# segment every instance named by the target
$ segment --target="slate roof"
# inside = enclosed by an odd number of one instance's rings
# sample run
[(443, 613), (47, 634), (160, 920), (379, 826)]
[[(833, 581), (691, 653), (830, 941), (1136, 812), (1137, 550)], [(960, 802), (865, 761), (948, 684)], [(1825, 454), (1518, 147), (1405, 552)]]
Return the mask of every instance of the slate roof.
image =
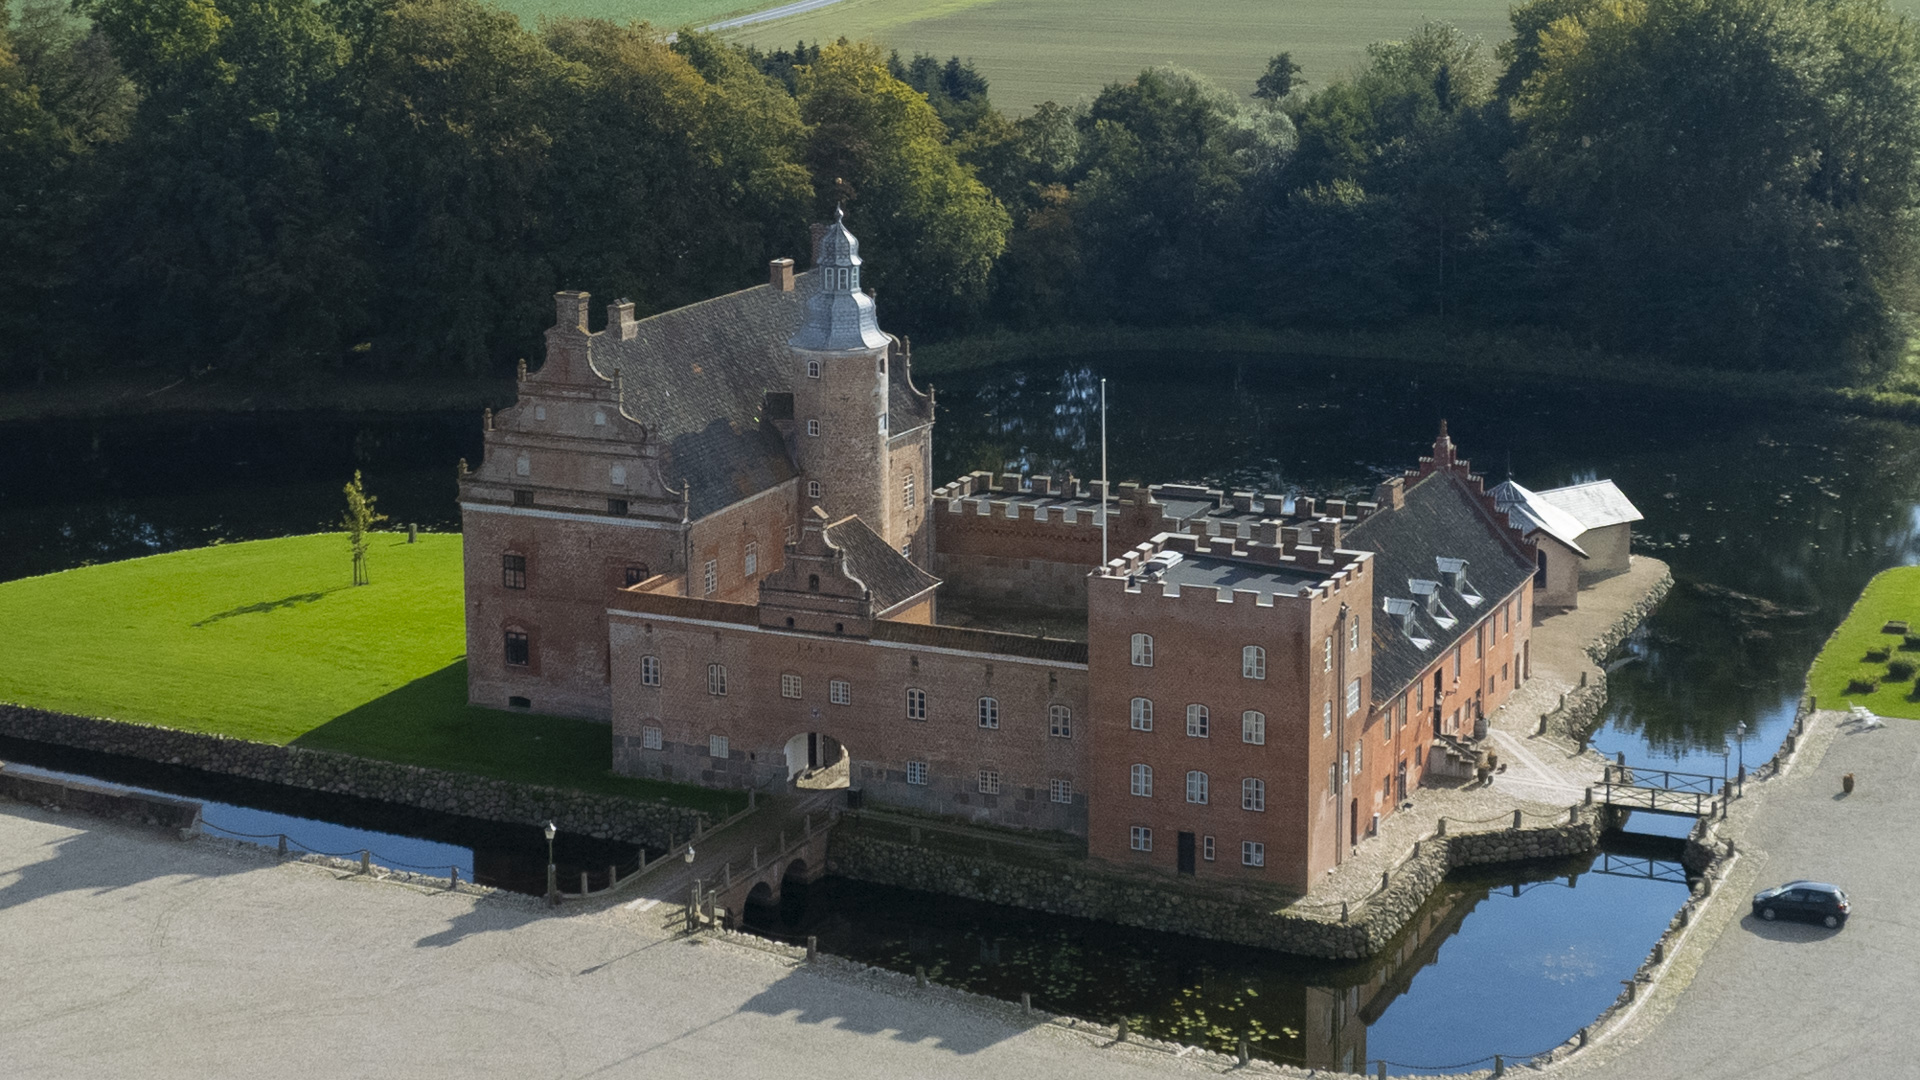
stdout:
[[(696, 520), (791, 479), (796, 473), (783, 438), (764, 415), (770, 394), (792, 394), (793, 358), (787, 342), (803, 321), (806, 303), (817, 286), (817, 271), (797, 274), (793, 291), (780, 291), (765, 284), (640, 319), (633, 339), (623, 341), (608, 333), (595, 338), (594, 357), (601, 374), (612, 378), (617, 368), (622, 390), (622, 411), (646, 428), (646, 437), (661, 446), (661, 475), (668, 484), (691, 483), (689, 515)], [(928, 422), (926, 400), (908, 392), (904, 365), (890, 365), (890, 431), (898, 435)]]
[[(1491, 607), (1525, 583), (1536, 569), (1515, 536), (1457, 472), (1441, 468), (1406, 488), (1403, 508), (1382, 507), (1349, 531), (1341, 546), (1374, 553), (1373, 698), (1376, 703), (1392, 699), (1465, 635)], [(1464, 579), (1446, 571), (1456, 567), (1441, 560), (1463, 560)], [(1414, 636), (1429, 642), (1424, 649), (1415, 643)], [(1444, 612), (1439, 620), (1428, 612)]]
[(825, 535), (833, 545), (845, 552), (845, 564), (848, 572), (865, 584), (870, 592), (876, 613), (884, 612), (939, 584), (939, 580), (913, 563), (890, 545), (859, 518), (851, 516), (826, 527)]
[(1540, 499), (1577, 519), (1585, 529), (1595, 529), (1617, 524), (1643, 520), (1643, 516), (1610, 479), (1539, 492)]

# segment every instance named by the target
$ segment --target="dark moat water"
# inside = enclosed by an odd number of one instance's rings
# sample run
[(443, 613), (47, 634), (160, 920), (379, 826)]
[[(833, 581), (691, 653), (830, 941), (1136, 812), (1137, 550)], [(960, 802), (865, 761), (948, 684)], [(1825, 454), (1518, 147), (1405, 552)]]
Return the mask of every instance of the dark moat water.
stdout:
[[(1111, 470), (1114, 480), (1199, 481), (1278, 492), (1361, 495), (1426, 452), (1440, 418), (1491, 483), (1511, 476), (1536, 489), (1601, 477), (1614, 478), (1644, 512), (1635, 550), (1670, 562), (1679, 585), (1616, 663), (1608, 719), (1593, 741), (1606, 752), (1706, 772), (1771, 755), (1789, 721), (1806, 666), (1873, 572), (1920, 558), (1920, 430), (1903, 424), (1554, 380), (1518, 379), (1399, 366), (1160, 355), (1017, 366), (920, 380), (941, 390), (936, 477), (979, 469), (1098, 475), (1098, 378), (1109, 378)], [(1259, 1022), (1266, 1054), (1323, 1066), (1365, 1060), (1426, 1067), (1537, 1050), (1564, 1039), (1610, 1001), (1680, 901), (1681, 884), (1605, 874), (1579, 861), (1487, 878), (1455, 878), (1390, 956), (1358, 966), (1327, 965), (833, 880), (760, 920), (770, 934), (817, 933), (830, 949), (891, 966), (936, 968), (941, 980), (1015, 998), (1024, 989), (1046, 1008), (1109, 1019), (1131, 1015), (1147, 1030), (1199, 1039)], [(207, 543), (315, 531), (338, 518), (341, 485), (357, 467), (394, 520), (455, 529), (453, 462), (479, 456), (479, 418), (464, 413), (405, 416), (166, 417), (0, 425), (0, 452), (14, 467), (0, 474), (0, 580)]]

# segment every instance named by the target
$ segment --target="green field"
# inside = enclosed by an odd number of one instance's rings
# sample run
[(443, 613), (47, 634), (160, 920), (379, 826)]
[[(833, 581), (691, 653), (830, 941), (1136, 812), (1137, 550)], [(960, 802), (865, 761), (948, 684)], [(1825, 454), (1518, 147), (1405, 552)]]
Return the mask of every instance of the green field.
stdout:
[[(1844, 709), (1849, 703), (1865, 706), (1882, 716), (1920, 718), (1920, 704), (1914, 676), (1898, 682), (1889, 676), (1889, 663), (1903, 661), (1920, 669), (1920, 649), (1905, 649), (1903, 636), (1881, 632), (1888, 621), (1907, 621), (1914, 634), (1920, 634), (1920, 567), (1902, 567), (1882, 572), (1874, 578), (1812, 666), (1807, 686), (1822, 708)], [(1872, 692), (1848, 691), (1852, 679), (1875, 683)], [(1866, 660), (1869, 651), (1889, 650), (1885, 660)]]
[(705, 25), (723, 18), (777, 5), (759, 0), (491, 0), (496, 4), (516, 14), (529, 29), (535, 27), (541, 17), (575, 16), (608, 19), (616, 22), (645, 21), (664, 28)]
[(52, 710), (315, 748), (504, 778), (644, 798), (664, 798), (710, 812), (725, 812), (739, 799), (724, 792), (614, 776), (608, 727), (603, 724), (472, 707), (466, 704), (461, 537), (424, 534), (416, 545), (397, 534), (376, 534), (369, 557), (372, 584), (354, 588), (346, 538), (338, 533), (201, 548), (0, 584), (0, 625), (7, 628), (8, 662), (0, 673), (0, 700)]

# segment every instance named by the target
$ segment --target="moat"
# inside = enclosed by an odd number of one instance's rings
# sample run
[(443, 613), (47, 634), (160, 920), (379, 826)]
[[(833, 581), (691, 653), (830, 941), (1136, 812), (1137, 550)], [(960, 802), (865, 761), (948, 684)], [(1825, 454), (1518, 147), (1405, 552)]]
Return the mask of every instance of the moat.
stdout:
[[(1040, 364), (928, 379), (941, 390), (936, 475), (949, 478), (974, 468), (1097, 475), (1097, 378), (1110, 378), (1113, 476), (1337, 495), (1362, 494), (1422, 453), (1442, 415), (1491, 483), (1511, 474), (1535, 489), (1609, 476), (1646, 512), (1636, 543), (1672, 565), (1679, 588), (1611, 667), (1612, 703), (1596, 747), (1712, 773), (1739, 754), (1734, 733), (1745, 722), (1748, 760), (1767, 757), (1788, 722), (1806, 663), (1873, 571), (1915, 559), (1920, 433), (1902, 424), (1556, 383), (1550, 387), (1402, 367), (1134, 356), (1098, 364)], [(1603, 874), (1585, 861), (1453, 879), (1415, 923), (1414, 937), (1368, 965), (1325, 965), (831, 880), (762, 919), (769, 933), (816, 933), (830, 950), (1008, 997), (1028, 990), (1042, 1007), (1102, 1019), (1133, 1016), (1149, 1031), (1193, 1040), (1259, 1022), (1273, 1056), (1330, 1066), (1349, 1056), (1427, 1067), (1535, 1051), (1562, 1040), (1608, 1002), (1682, 897), (1681, 883)], [(0, 443), (16, 466), (0, 479), (0, 579), (207, 543), (315, 531), (336, 519), (340, 482), (358, 467), (395, 521), (454, 528), (453, 460), (478, 455), (479, 420), (468, 415), (307, 416), (155, 417), (0, 426)], [(1466, 997), (1489, 1007), (1461, 1012)]]

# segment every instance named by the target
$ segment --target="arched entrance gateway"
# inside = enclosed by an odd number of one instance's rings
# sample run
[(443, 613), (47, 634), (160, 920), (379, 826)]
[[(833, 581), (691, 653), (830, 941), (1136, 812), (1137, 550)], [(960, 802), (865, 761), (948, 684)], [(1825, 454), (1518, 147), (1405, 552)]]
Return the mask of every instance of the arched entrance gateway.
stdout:
[(806, 790), (828, 790), (849, 788), (851, 780), (851, 756), (846, 747), (831, 736), (816, 732), (806, 732), (789, 739), (785, 746), (788, 781), (797, 787)]

